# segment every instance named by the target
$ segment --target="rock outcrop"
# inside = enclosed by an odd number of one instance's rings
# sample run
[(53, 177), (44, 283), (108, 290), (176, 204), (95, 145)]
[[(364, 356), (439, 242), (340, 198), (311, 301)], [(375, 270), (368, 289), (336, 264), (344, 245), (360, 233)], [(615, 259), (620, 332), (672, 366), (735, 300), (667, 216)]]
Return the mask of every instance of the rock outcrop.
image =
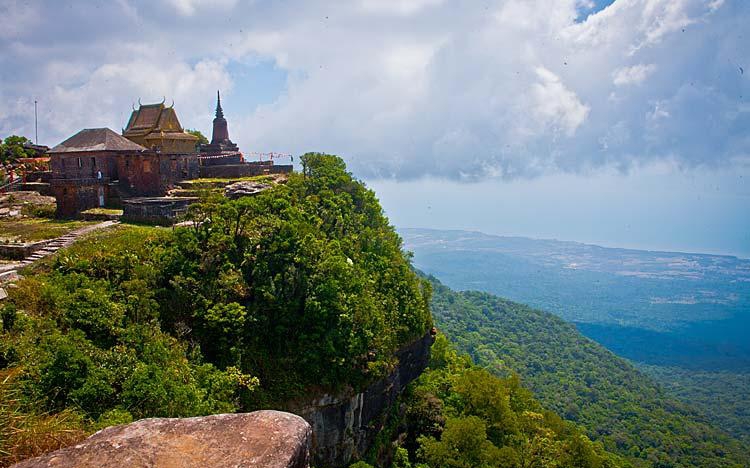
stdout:
[(226, 186), (225, 189), (225, 196), (231, 199), (235, 199), (246, 196), (251, 196), (256, 195), (272, 187), (272, 184), (267, 182), (251, 181), (239, 181)]
[(278, 411), (257, 411), (243, 414), (225, 414), (202, 417), (145, 419), (131, 424), (111, 427), (99, 432), (77, 445), (16, 464), (11, 468), (147, 468), (224, 468), (256, 467), (271, 468), (305, 468), (309, 466), (309, 455), (311, 440), (311, 428), (301, 417)]
[(337, 395), (323, 394), (289, 409), (309, 422), (313, 430), (313, 442), (314, 466), (339, 467), (348, 465), (355, 458), (362, 457), (373, 444), (377, 435), (387, 422), (387, 417), (390, 409), (403, 389), (412, 381), (419, 377), (428, 364), (430, 347), (434, 341), (434, 335), (429, 334), (402, 348), (396, 353), (399, 363), (391, 374), (385, 378), (377, 381), (358, 393), (348, 389)]

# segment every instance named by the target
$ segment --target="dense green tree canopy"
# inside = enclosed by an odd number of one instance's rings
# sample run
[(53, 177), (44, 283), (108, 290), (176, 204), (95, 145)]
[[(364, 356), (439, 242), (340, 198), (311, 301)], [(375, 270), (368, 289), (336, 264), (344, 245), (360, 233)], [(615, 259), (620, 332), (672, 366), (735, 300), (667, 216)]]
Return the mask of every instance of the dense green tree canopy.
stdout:
[(591, 441), (574, 426), (544, 408), (521, 383), (516, 374), (501, 379), (482, 368), (473, 365), (467, 356), (459, 354), (443, 335), (439, 335), (433, 347), (430, 368), (418, 379), (404, 399), (406, 409), (400, 426), (406, 430), (398, 439), (409, 459), (399, 459), (397, 450), (393, 467), (410, 466), (427, 466), (433, 468), (466, 468), (481, 467), (522, 468), (527, 467), (550, 468), (610, 468), (630, 466), (619, 457), (605, 451), (601, 445)]
[[(389, 224), (373, 192), (350, 175), (339, 157), (320, 154), (304, 155), (305, 174), (292, 174), (285, 183), (254, 196), (231, 201), (221, 196), (209, 197), (189, 209), (190, 226), (172, 229), (124, 226), (90, 236), (36, 267), (17, 283), (0, 315), (0, 373), (12, 370), (26, 411), (56, 414), (69, 410), (81, 415), (86, 430), (143, 416), (184, 416), (281, 406), (291, 398), (306, 395), (311, 388), (333, 390), (346, 386), (360, 387), (392, 370), (395, 349), (424, 335), (432, 325), (429, 309), (430, 285), (415, 274), (402, 250), (401, 240)], [(0, 402), (0, 426), (4, 407)], [(21, 412), (16, 405), (8, 412)]]
[(497, 375), (504, 376), (518, 372), (523, 380), (546, 407), (586, 428), (588, 436), (603, 443), (606, 449), (627, 457), (637, 466), (670, 467), (738, 467), (750, 464), (747, 452), (739, 442), (707, 423), (702, 416), (674, 399), (630, 364), (579, 333), (574, 326), (551, 314), (480, 292), (454, 292), (432, 277), (433, 291), (432, 310), (438, 327), (455, 343), (458, 349), (471, 355), (477, 363)]

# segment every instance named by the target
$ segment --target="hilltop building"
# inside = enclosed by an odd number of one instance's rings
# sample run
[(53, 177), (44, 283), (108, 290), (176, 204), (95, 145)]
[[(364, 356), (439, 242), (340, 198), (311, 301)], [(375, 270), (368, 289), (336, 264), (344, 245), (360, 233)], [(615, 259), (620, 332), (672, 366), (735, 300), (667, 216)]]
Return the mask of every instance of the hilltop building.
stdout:
[(243, 158), (237, 145), (230, 140), (227, 121), (224, 116), (220, 98), (219, 90), (217, 93), (217, 102), (213, 127), (211, 143), (200, 145), (200, 156), (201, 164), (205, 166), (217, 165), (238, 164), (242, 163)]
[(198, 177), (199, 167), (196, 154), (166, 154), (147, 149), (107, 128), (84, 129), (53, 148), (49, 152), (52, 175), (50, 181), (51, 190), (57, 201), (57, 216), (70, 217), (88, 209), (113, 204), (126, 197), (162, 195), (179, 180), (189, 179)]
[(133, 157), (146, 151), (145, 148), (121, 136), (107, 128), (83, 129), (49, 151), (52, 174), (50, 182), (51, 189), (57, 201), (57, 216), (69, 217), (89, 208), (105, 206), (108, 197), (110, 181), (118, 178), (117, 157), (122, 156)]
[(180, 154), (195, 153), (198, 142), (198, 137), (185, 132), (180, 123), (173, 106), (165, 107), (163, 102), (158, 104), (139, 104), (139, 109), (134, 109), (123, 133), (124, 137), (146, 148), (167, 154)]
[(211, 143), (197, 146), (198, 138), (184, 131), (172, 106), (165, 108), (164, 103), (141, 105), (133, 111), (121, 135), (107, 128), (83, 129), (49, 151), (51, 171), (50, 188), (57, 201), (57, 215), (61, 217), (73, 217), (90, 208), (109, 206), (123, 206), (123, 217), (145, 221), (156, 220), (165, 221), (170, 220), (198, 198), (165, 196), (182, 181), (201, 177), (229, 179), (268, 174), (288, 173), (292, 171), (292, 165), (274, 165), (273, 161), (245, 162), (237, 145), (230, 140), (227, 123), (221, 107), (220, 96), (217, 91), (217, 102)]

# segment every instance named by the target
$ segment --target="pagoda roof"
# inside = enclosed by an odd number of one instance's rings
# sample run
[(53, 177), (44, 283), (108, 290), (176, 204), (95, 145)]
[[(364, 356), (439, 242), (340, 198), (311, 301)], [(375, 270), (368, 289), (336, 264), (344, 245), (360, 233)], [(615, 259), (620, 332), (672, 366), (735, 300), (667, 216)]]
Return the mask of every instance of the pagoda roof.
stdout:
[(108, 128), (95, 128), (82, 130), (53, 148), (49, 152), (50, 154), (57, 153), (89, 152), (108, 151), (128, 151), (135, 152), (146, 151), (146, 148), (131, 141)]
[[(124, 137), (133, 137), (144, 136), (153, 133), (158, 133), (181, 134), (185, 133), (181, 125), (173, 107), (166, 107), (163, 102), (156, 104), (141, 104), (138, 109), (134, 109), (126, 127), (123, 131)], [(192, 135), (186, 134), (186, 139), (196, 139)]]

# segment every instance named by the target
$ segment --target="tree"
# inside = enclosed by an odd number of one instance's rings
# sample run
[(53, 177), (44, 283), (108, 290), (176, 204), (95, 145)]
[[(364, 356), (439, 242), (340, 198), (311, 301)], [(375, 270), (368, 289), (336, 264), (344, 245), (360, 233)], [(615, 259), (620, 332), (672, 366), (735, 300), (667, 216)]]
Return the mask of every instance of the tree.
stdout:
[(29, 149), (24, 147), (24, 144), (31, 143), (29, 139), (22, 136), (12, 135), (5, 138), (4, 141), (0, 142), (0, 163), (5, 164), (15, 162), (18, 158), (34, 157), (35, 153)]
[(186, 133), (196, 136), (198, 139), (198, 144), (207, 144), (210, 142), (209, 141), (206, 136), (202, 134), (202, 132), (196, 129), (186, 129)]

